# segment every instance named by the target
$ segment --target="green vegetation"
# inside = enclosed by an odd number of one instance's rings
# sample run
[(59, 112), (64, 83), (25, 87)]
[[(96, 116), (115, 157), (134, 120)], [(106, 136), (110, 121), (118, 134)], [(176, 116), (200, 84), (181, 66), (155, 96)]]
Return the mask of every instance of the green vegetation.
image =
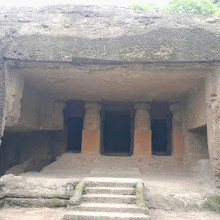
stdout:
[(220, 0), (171, 0), (168, 5), (164, 8), (160, 8), (157, 6), (153, 4), (141, 5), (134, 4), (128, 7), (135, 9), (133, 10), (142, 10), (158, 12), (167, 12), (185, 14), (198, 14), (209, 15), (220, 16)]
[(46, 207), (51, 208), (66, 207), (68, 204), (68, 200), (61, 200), (57, 198), (54, 198), (52, 199), (46, 203), (45, 204)]
[(128, 7), (131, 8), (135, 10), (139, 10), (152, 11), (159, 12), (160, 11), (159, 7), (154, 4), (148, 3), (150, 4), (147, 4), (143, 6), (144, 5), (133, 4)]
[(203, 204), (202, 209), (205, 210), (211, 211), (215, 211), (219, 213), (220, 213), (220, 196), (214, 196), (209, 198), (208, 198), (206, 202)]
[(74, 192), (77, 193), (75, 192), (80, 192), (82, 195), (84, 191), (84, 187), (80, 184), (79, 184), (75, 187)]
[(136, 199), (136, 205), (140, 207), (146, 207), (146, 202), (144, 200)]
[(213, 3), (212, 1), (208, 0), (171, 0), (168, 6), (165, 10), (165, 11), (177, 13), (194, 14), (213, 15), (215, 15), (220, 16), (220, 7), (219, 3)]
[(135, 190), (136, 198), (136, 205), (140, 206), (141, 207), (146, 207), (146, 203), (144, 199), (144, 191), (141, 184), (141, 187), (140, 184), (136, 184)]

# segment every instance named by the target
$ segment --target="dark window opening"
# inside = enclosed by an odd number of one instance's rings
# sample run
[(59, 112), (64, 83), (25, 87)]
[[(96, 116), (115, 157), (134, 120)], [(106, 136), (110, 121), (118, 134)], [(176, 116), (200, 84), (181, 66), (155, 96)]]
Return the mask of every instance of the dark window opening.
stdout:
[(68, 130), (68, 151), (79, 152), (81, 152), (82, 133), (83, 121), (83, 119), (78, 117), (72, 117), (74, 118), (69, 118), (68, 122), (67, 120)]
[(85, 111), (84, 106), (84, 102), (79, 100), (71, 100), (66, 102), (66, 107), (64, 111), (65, 130), (67, 135), (67, 150), (72, 152), (79, 153), (81, 152), (82, 135), (83, 123)]
[(172, 114), (169, 109), (169, 104), (166, 102), (153, 102), (151, 106), (151, 112), (150, 110), (151, 120), (152, 140), (152, 154), (155, 155), (160, 155), (162, 156), (171, 155), (171, 136)]
[(130, 146), (131, 139), (130, 126), (131, 121), (130, 120), (130, 112), (125, 112), (107, 111), (105, 112), (104, 123), (104, 143), (103, 154), (108, 155), (116, 155), (127, 156), (131, 155)]
[(167, 129), (166, 120), (152, 120), (151, 124), (152, 132), (152, 144), (153, 154), (164, 154), (167, 150), (168, 139), (167, 134)]

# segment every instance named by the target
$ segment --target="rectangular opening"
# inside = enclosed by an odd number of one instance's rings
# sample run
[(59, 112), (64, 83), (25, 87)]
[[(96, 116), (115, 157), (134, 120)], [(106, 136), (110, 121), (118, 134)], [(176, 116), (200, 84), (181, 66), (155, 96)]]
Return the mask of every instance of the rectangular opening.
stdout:
[(82, 137), (83, 123), (85, 111), (84, 106), (84, 102), (79, 100), (68, 100), (66, 104), (66, 108), (64, 109), (64, 113), (65, 129), (67, 136), (67, 150), (76, 153), (80, 153), (81, 151)]
[(169, 109), (169, 104), (166, 102), (153, 102), (151, 106), (150, 114), (151, 118), (152, 141), (152, 154), (155, 155), (159, 155), (164, 156), (171, 155), (171, 140), (172, 114)]
[(151, 121), (152, 135), (152, 143), (153, 153), (156, 154), (164, 154), (167, 150), (167, 146), (168, 142), (167, 137), (167, 127), (166, 120), (153, 120)]
[(205, 125), (201, 127), (199, 127), (188, 131), (190, 132), (188, 133), (191, 146), (191, 154), (192, 154), (196, 157), (200, 159), (208, 159), (209, 157), (208, 148), (207, 131), (207, 126)]
[(130, 124), (130, 112), (128, 111), (105, 111), (104, 122), (104, 143), (103, 154), (108, 155), (116, 155), (127, 156), (131, 155), (130, 146), (131, 139)]
[(82, 133), (83, 123), (83, 118), (77, 117), (72, 117), (67, 120), (68, 131), (68, 144), (67, 142), (68, 151), (77, 152), (81, 152)]

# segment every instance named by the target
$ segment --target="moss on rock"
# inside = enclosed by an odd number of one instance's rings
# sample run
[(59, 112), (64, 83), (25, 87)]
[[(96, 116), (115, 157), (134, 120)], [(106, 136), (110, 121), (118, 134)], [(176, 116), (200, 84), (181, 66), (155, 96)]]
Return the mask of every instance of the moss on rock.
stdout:
[(135, 188), (136, 200), (136, 204), (141, 207), (147, 207), (146, 204), (146, 202), (144, 198), (144, 188), (143, 183), (137, 183)]
[(146, 203), (145, 200), (137, 199), (136, 200), (136, 205), (140, 206), (141, 207), (146, 207)]
[(213, 196), (208, 198), (207, 199), (203, 204), (202, 206), (202, 210), (215, 211), (219, 213), (220, 213), (220, 197), (218, 194), (217, 196)]
[(66, 207), (68, 204), (68, 200), (63, 200), (65, 201), (55, 198), (52, 199), (45, 204), (46, 207), (51, 208)]

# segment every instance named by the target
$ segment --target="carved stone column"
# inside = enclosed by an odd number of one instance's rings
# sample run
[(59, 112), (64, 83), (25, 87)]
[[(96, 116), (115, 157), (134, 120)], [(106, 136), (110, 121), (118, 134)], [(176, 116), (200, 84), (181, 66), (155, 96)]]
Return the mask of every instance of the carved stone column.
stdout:
[(211, 165), (216, 187), (220, 187), (220, 69), (219, 67), (218, 72), (209, 75), (209, 76), (206, 80), (206, 96), (207, 108), (206, 112), (207, 118), (207, 126), (208, 144), (209, 154)]
[(177, 157), (179, 157), (183, 156), (184, 152), (183, 136), (182, 121), (182, 117), (180, 105), (178, 102), (176, 102), (170, 104), (170, 110), (173, 114), (172, 121), (172, 139), (173, 155)]
[(151, 136), (151, 124), (149, 112), (150, 108), (150, 104), (148, 103), (136, 103), (134, 107), (136, 111), (135, 114), (135, 120), (134, 139), (134, 155), (137, 156), (150, 156), (152, 155)]
[(82, 154), (98, 154), (100, 153), (100, 149), (101, 131), (100, 132), (101, 121), (100, 112), (101, 106), (99, 103), (95, 102), (88, 102), (85, 104), (86, 114), (85, 112), (84, 123), (84, 127), (82, 133)]

